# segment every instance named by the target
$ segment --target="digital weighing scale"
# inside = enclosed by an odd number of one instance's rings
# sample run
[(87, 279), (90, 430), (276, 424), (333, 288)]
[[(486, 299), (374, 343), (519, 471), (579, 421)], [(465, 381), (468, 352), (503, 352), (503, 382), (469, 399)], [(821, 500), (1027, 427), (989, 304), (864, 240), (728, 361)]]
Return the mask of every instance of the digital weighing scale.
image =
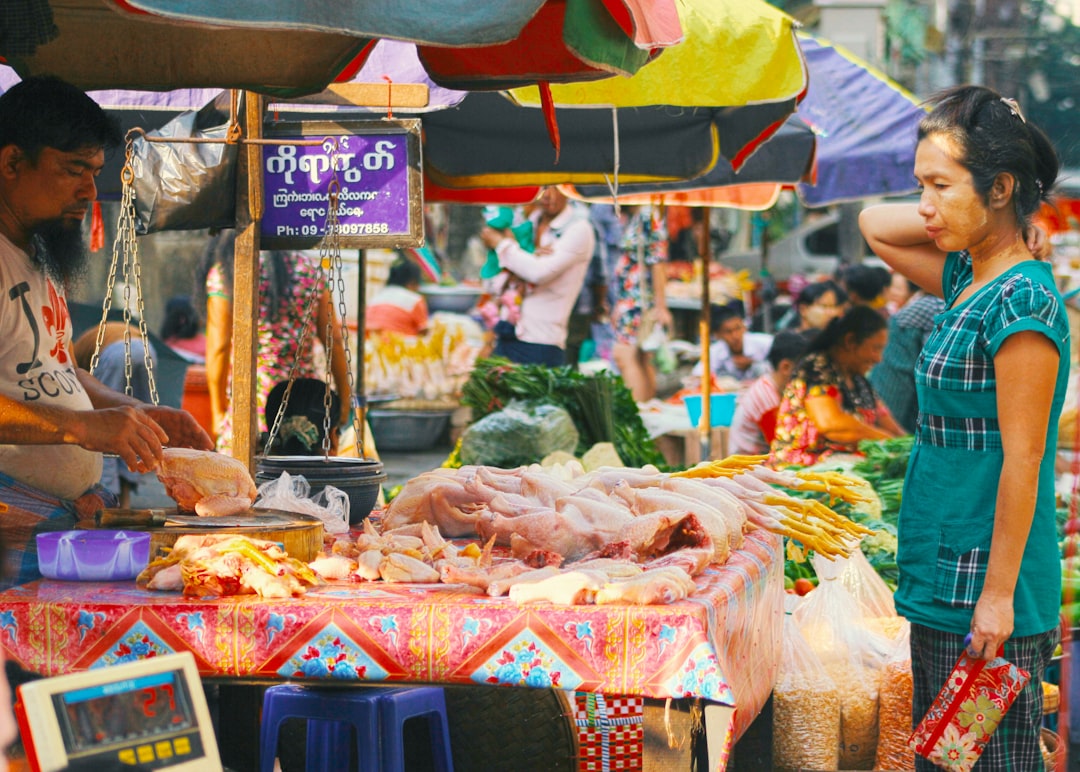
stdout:
[(166, 769), (172, 772), (221, 772), (222, 767), (201, 681), (192, 654), (185, 652), (29, 682), (17, 688), (16, 714), (30, 769), (45, 772), (113, 769), (129, 766), (150, 770)]

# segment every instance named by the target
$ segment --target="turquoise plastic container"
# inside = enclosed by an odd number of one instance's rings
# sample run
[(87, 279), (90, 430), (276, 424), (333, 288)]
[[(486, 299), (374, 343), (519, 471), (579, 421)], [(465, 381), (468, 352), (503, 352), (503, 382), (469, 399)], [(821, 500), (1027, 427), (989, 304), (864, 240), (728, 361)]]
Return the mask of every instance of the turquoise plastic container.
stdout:
[[(737, 394), (733, 393), (713, 393), (710, 399), (710, 422), (712, 427), (729, 427), (734, 415)], [(691, 395), (682, 397), (688, 413), (691, 426), (697, 427), (701, 419), (702, 406), (702, 399), (700, 395)]]

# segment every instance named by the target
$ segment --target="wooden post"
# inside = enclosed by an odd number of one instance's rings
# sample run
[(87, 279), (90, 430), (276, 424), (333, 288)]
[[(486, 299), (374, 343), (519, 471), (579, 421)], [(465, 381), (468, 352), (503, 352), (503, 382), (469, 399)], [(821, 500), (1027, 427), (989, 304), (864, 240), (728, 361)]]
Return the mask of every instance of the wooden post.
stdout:
[(711, 456), (711, 321), (710, 272), (711, 253), (710, 234), (711, 223), (708, 210), (706, 210), (704, 228), (701, 240), (700, 249), (702, 264), (702, 301), (699, 329), (699, 337), (701, 348), (702, 378), (701, 386), (702, 406), (698, 429), (700, 446), (700, 457), (703, 462), (710, 460)]
[[(258, 386), (257, 371), (258, 346), (260, 225), (263, 205), (262, 148), (260, 144), (243, 144), (238, 157), (236, 225), (237, 231), (234, 262), (232, 358), (232, 393), (231, 398), (233, 441), (232, 452), (234, 457), (245, 463), (254, 477), (258, 432), (256, 391)], [(261, 139), (264, 98), (255, 92), (244, 92), (243, 136), (248, 139)]]
[(358, 408), (355, 424), (358, 429), (357, 433), (361, 440), (358, 444), (361, 458), (370, 453), (370, 449), (367, 445), (367, 411), (365, 375), (366, 333), (366, 285), (367, 249), (359, 249), (358, 254), (359, 282), (357, 304), (357, 360), (355, 368), (355, 393), (353, 397)]

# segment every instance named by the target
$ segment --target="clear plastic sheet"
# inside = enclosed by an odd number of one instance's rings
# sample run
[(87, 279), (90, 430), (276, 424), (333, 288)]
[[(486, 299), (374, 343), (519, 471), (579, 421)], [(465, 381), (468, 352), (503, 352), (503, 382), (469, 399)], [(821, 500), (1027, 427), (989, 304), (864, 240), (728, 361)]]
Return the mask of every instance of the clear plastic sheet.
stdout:
[(878, 733), (878, 699), (881, 668), (891, 647), (889, 639), (869, 629), (856, 599), (839, 578), (845, 566), (838, 561), (829, 561), (816, 554), (812, 560), (820, 581), (819, 586), (805, 597), (803, 602), (793, 613), (801, 632), (838, 688), (841, 696), (840, 768), (846, 770), (871, 769), (875, 758)]
[(303, 476), (292, 476), (287, 472), (282, 472), (279, 478), (259, 485), (256, 506), (310, 515), (322, 520), (326, 533), (346, 533), (349, 529), (349, 516), (350, 502), (347, 494), (335, 487), (328, 485), (320, 492), (312, 498), (310, 485)]

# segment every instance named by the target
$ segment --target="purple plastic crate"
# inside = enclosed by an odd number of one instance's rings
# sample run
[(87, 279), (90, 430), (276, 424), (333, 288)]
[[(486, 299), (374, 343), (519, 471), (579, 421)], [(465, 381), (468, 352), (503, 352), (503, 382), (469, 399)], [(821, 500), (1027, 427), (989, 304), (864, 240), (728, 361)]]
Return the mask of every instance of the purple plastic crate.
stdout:
[(114, 581), (134, 579), (148, 563), (150, 547), (150, 534), (111, 530), (49, 532), (37, 535), (38, 562), (41, 573), (47, 578), (74, 581)]

